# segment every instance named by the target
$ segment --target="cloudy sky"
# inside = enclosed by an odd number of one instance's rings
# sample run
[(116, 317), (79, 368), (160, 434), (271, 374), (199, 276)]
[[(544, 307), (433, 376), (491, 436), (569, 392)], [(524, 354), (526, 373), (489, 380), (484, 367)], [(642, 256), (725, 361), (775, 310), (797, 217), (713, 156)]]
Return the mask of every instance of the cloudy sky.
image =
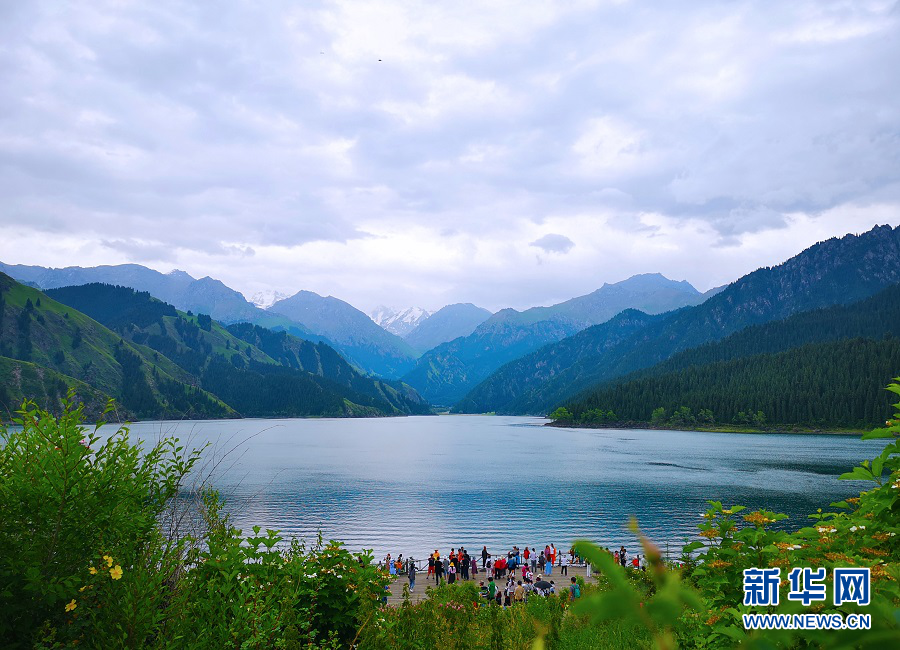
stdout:
[(135, 263), (215, 277), (248, 295), (264, 289), (331, 293), (367, 310), (379, 303), (431, 307), (467, 300), (492, 309), (553, 303), (641, 272), (660, 272), (707, 290), (763, 265), (777, 263), (821, 239), (900, 222), (900, 11), (896, 2), (683, 2), (459, 0), (421, 3), (390, 0), (319, 2), (32, 2), (0, 2), (0, 261), (54, 266)]

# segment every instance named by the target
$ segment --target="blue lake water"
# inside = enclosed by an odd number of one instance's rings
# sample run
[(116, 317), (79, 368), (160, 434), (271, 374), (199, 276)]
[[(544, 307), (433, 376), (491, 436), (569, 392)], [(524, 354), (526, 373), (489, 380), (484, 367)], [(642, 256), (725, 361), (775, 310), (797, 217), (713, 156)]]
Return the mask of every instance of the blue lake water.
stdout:
[(225, 497), (235, 524), (248, 532), (253, 524), (280, 530), (285, 535), (313, 541), (320, 529), (326, 538), (342, 539), (351, 549), (372, 548), (379, 558), (387, 552), (420, 558), (433, 548), (459, 547), (504, 551), (513, 545), (541, 547), (551, 542), (566, 549), (573, 539), (587, 538), (608, 546), (623, 544), (635, 549), (635, 539), (625, 526), (632, 515), (650, 537), (675, 554), (686, 536), (695, 536), (707, 499), (788, 513), (787, 527), (800, 528), (817, 508), (858, 493), (863, 484), (836, 480), (838, 475), (883, 448), (884, 442), (834, 435), (725, 434), (671, 431), (563, 429), (543, 426), (544, 419), (519, 417), (442, 416), (381, 419), (304, 419), (183, 422), (143, 422), (131, 426), (132, 435), (150, 441), (162, 435), (175, 435), (193, 445), (211, 442), (206, 458), (217, 463), (211, 480)]

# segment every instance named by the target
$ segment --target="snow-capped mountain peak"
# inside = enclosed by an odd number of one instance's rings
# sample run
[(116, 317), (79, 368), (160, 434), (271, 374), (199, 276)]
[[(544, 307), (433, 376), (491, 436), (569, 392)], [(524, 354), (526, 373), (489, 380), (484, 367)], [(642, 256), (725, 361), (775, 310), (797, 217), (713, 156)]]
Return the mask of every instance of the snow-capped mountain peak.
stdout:
[(269, 308), (273, 304), (278, 301), (287, 298), (288, 294), (273, 290), (266, 290), (257, 292), (251, 296), (248, 301), (260, 308), (265, 309)]
[(430, 316), (432, 313), (418, 307), (396, 308), (383, 306), (379, 306), (369, 314), (370, 318), (385, 330), (402, 337), (409, 333)]

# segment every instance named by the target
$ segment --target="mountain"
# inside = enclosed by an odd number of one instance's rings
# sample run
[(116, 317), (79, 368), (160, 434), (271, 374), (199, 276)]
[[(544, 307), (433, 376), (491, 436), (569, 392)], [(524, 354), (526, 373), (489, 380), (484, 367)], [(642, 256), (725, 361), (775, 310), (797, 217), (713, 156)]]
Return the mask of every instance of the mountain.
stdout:
[(266, 309), (279, 300), (281, 300), (288, 297), (288, 294), (273, 290), (266, 290), (264, 291), (256, 292), (249, 300), (250, 303), (262, 309)]
[(643, 274), (612, 284), (606, 284), (590, 294), (569, 300), (551, 307), (538, 307), (521, 312), (511, 309), (504, 309), (490, 317), (469, 335), (438, 346), (422, 355), (413, 370), (403, 378), (433, 404), (453, 405), (498, 368), (547, 344), (559, 341), (592, 324), (605, 322), (625, 309), (638, 309), (649, 314), (658, 314), (681, 306), (696, 304), (704, 297), (688, 283), (672, 281), (659, 274)]
[(574, 332), (604, 322), (626, 309), (635, 308), (650, 314), (657, 314), (700, 302), (706, 298), (687, 281), (673, 281), (658, 273), (636, 275), (617, 283), (607, 284), (589, 294), (571, 299), (549, 307), (534, 307), (521, 312), (513, 310), (504, 310), (496, 315), (510, 322), (527, 324), (547, 320), (571, 325)]
[[(890, 343), (900, 341), (900, 285), (893, 285), (871, 297), (855, 303), (802, 312), (778, 321), (748, 327), (717, 342), (682, 351), (660, 364), (625, 375), (587, 392), (566, 405), (580, 418), (593, 409), (612, 410), (621, 420), (648, 421), (654, 408), (663, 407), (669, 415), (685, 405), (695, 413), (709, 408), (719, 421), (734, 422), (739, 412), (764, 412), (769, 421), (785, 424), (848, 426), (873, 426), (890, 414), (890, 400), (882, 388), (896, 373), (900, 364)], [(786, 369), (793, 366), (793, 381), (785, 385)], [(741, 385), (747, 390), (736, 392)], [(874, 352), (885, 354), (880, 359)]]
[(708, 423), (762, 424), (872, 428), (890, 418), (894, 411), (890, 394), (883, 389), (900, 369), (900, 338), (891, 337), (877, 340), (862, 338), (808, 344), (776, 353), (754, 355), (691, 366), (681, 370), (604, 386), (567, 405), (576, 420), (589, 423), (601, 413), (613, 412), (616, 421), (664, 422), (688, 427), (698, 421)]
[[(649, 315), (634, 309), (627, 309), (605, 323), (593, 327), (581, 333), (541, 347), (535, 352), (515, 357), (480, 383), (466, 395), (456, 399), (452, 411), (456, 413), (481, 413), (495, 410), (499, 412), (509, 403), (521, 397), (521, 388), (510, 381), (524, 367), (529, 367), (526, 361), (538, 357), (547, 365), (568, 363), (574, 353), (569, 346), (574, 341), (583, 342), (585, 332), (593, 332), (589, 339), (592, 346), (577, 351), (583, 355), (600, 355), (630, 339), (638, 332), (663, 320), (666, 315)], [(553, 376), (552, 370), (548, 375)]]
[(587, 388), (663, 361), (684, 350), (722, 339), (748, 326), (779, 320), (796, 313), (834, 305), (848, 304), (870, 296), (900, 281), (900, 229), (880, 225), (869, 232), (820, 242), (778, 266), (762, 268), (741, 278), (699, 305), (678, 310), (635, 333), (626, 340), (607, 345), (608, 330), (595, 326), (537, 351), (502, 368), (470, 392), (461, 406), (468, 412), (542, 413)]
[(285, 319), (278, 319), (247, 301), (242, 294), (209, 277), (197, 279), (182, 271), (176, 270), (166, 274), (135, 264), (89, 267), (68, 267), (60, 269), (21, 265), (7, 265), (0, 262), (0, 271), (24, 283), (32, 283), (41, 290), (94, 283), (108, 284), (128, 287), (145, 292), (181, 310), (208, 314), (214, 319), (222, 323), (243, 322), (255, 322), (270, 327), (278, 325), (286, 327), (294, 325)]
[(51, 268), (22, 265), (8, 265), (0, 262), (0, 271), (19, 281), (41, 289), (46, 289), (97, 282), (127, 286), (143, 291), (172, 304), (178, 303), (180, 295), (195, 279), (183, 271), (175, 270), (166, 274), (135, 264), (109, 265), (85, 268), (81, 267)]
[(0, 421), (10, 421), (15, 411), (19, 409), (25, 400), (31, 400), (45, 408), (57, 412), (70, 389), (74, 390), (78, 402), (84, 405), (85, 411), (92, 420), (97, 420), (104, 409), (110, 397), (86, 383), (67, 376), (45, 367), (32, 363), (0, 356), (0, 377), (6, 378), (0, 384)]
[(614, 379), (614, 383), (622, 383), (641, 378), (677, 372), (690, 367), (726, 361), (748, 356), (778, 353), (807, 344), (852, 339), (880, 339), (900, 336), (900, 284), (892, 285), (870, 297), (847, 305), (837, 305), (798, 313), (784, 319), (747, 327), (721, 340), (685, 350), (658, 364)]
[(368, 316), (345, 302), (333, 297), (323, 297), (310, 291), (301, 291), (293, 296), (274, 303), (268, 311), (273, 314), (278, 314), (305, 325), (308, 329), (332, 342), (355, 364), (365, 372), (376, 374), (388, 378), (398, 378), (414, 367), (416, 354), (409, 345), (399, 337), (381, 328)]
[[(303, 370), (317, 375), (352, 392), (355, 401), (370, 407), (376, 407), (382, 411), (376, 414), (400, 415), (407, 414), (431, 414), (431, 407), (415, 390), (402, 382), (385, 380), (361, 374), (332, 348), (323, 343), (313, 344), (281, 332), (275, 332), (249, 323), (238, 323), (226, 327), (230, 333), (261, 350), (284, 366)], [(368, 400), (358, 397), (365, 396)]]
[(323, 343), (314, 343), (247, 323), (232, 324), (226, 327), (203, 314), (188, 315), (142, 291), (96, 283), (50, 290), (46, 294), (112, 328), (127, 341), (153, 349), (155, 357), (170, 360), (193, 378), (196, 383), (245, 416), (367, 415), (394, 415), (429, 412), (427, 404), (409, 387), (398, 383), (384, 382), (360, 375), (334, 350)]
[(0, 375), (4, 403), (0, 404), (0, 413), (18, 409), (22, 397), (59, 396), (65, 389), (74, 388), (84, 403), (96, 404), (111, 397), (118, 401), (121, 416), (142, 418), (229, 417), (236, 415), (233, 409), (213, 395), (197, 386), (194, 378), (172, 361), (140, 343), (126, 340), (86, 315), (0, 273), (0, 353), (6, 373)]
[[(185, 312), (203, 313), (224, 324), (249, 322), (271, 329), (285, 331), (295, 336), (315, 342), (324, 342), (335, 348), (363, 370), (381, 376), (396, 378), (412, 367), (414, 353), (403, 341), (380, 340), (375, 330), (379, 329), (366, 317), (372, 327), (367, 336), (361, 333), (366, 328), (358, 328), (356, 333), (351, 329), (349, 333), (336, 325), (332, 327), (327, 325), (328, 317), (324, 314), (306, 314), (318, 327), (318, 331), (311, 331), (307, 324), (274, 311), (261, 309), (247, 300), (242, 294), (228, 287), (220, 281), (209, 277), (197, 279), (182, 271), (176, 270), (166, 274), (135, 264), (91, 267), (70, 267), (59, 269), (20, 265), (8, 265), (0, 263), (0, 270), (21, 282), (31, 283), (42, 289), (48, 289), (97, 283), (128, 287), (145, 292)], [(332, 340), (329, 334), (335, 334), (340, 341)], [(320, 303), (330, 315), (327, 303)], [(283, 297), (278, 302), (286, 302)]]
[(422, 356), (412, 370), (402, 380), (414, 387), (432, 404), (448, 406), (457, 402), (471, 386), (475, 385), (504, 363), (522, 356), (545, 343), (556, 341), (566, 336), (569, 330), (551, 321), (543, 321), (529, 325), (497, 323), (482, 331), (480, 326), (470, 335), (438, 346)]
[(489, 311), (469, 303), (458, 303), (445, 306), (420, 323), (404, 337), (407, 343), (415, 350), (421, 353), (439, 345), (470, 334), (493, 314)]
[(431, 316), (430, 312), (417, 307), (412, 307), (399, 309), (383, 306), (379, 306), (368, 315), (377, 324), (389, 332), (403, 338)]

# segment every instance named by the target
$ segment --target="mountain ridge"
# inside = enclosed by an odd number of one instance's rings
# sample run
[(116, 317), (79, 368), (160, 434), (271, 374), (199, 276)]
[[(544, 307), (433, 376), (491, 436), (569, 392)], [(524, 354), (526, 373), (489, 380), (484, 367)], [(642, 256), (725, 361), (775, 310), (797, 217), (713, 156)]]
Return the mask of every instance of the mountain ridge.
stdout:
[[(466, 396), (465, 408), (510, 413), (530, 413), (543, 412), (591, 386), (663, 361), (683, 350), (721, 339), (745, 327), (781, 319), (796, 313), (833, 305), (846, 304), (865, 298), (900, 280), (900, 228), (877, 226), (866, 233), (829, 239), (811, 246), (777, 266), (761, 268), (740, 278), (701, 304), (677, 310), (652, 327), (646, 328), (613, 347), (603, 347), (604, 331), (592, 327), (505, 366)], [(492, 396), (503, 395), (505, 402), (499, 404)]]
[(440, 345), (424, 353), (417, 362), (415, 368), (402, 378), (433, 403), (448, 406), (455, 404), (477, 385), (502, 366), (547, 344), (562, 340), (587, 327), (587, 323), (603, 323), (625, 310), (634, 308), (655, 313), (663, 312), (702, 300), (704, 296), (687, 282), (670, 280), (659, 274), (641, 274), (616, 283), (605, 284), (598, 290), (549, 307), (537, 307), (521, 312), (511, 309), (501, 310), (476, 327), (472, 333)]
[(290, 297), (278, 301), (271, 306), (268, 311), (302, 323), (311, 330), (323, 336), (337, 345), (364, 371), (393, 379), (399, 378), (413, 366), (417, 355), (405, 341), (375, 324), (368, 315), (334, 296), (323, 296), (307, 290), (301, 290)]
[(396, 308), (380, 305), (368, 314), (373, 321), (387, 331), (400, 337), (404, 338), (433, 314), (419, 307)]
[(431, 315), (405, 336), (406, 342), (416, 351), (423, 353), (439, 345), (470, 334), (481, 324), (493, 315), (490, 311), (470, 303), (456, 303), (442, 307)]
[[(53, 383), (62, 382), (77, 389), (84, 383), (98, 392), (89, 401), (97, 402), (99, 396), (117, 398), (124, 415), (140, 417), (232, 417), (236, 415), (233, 409), (210, 393), (196, 386), (191, 375), (170, 360), (138, 342), (127, 341), (95, 320), (33, 288), (21, 284), (0, 272), (0, 356), (9, 360), (4, 364), (14, 368), (17, 362), (30, 363), (38, 376), (45, 369), (53, 373)], [(8, 383), (12, 377), (6, 377), (7, 399), (17, 395), (10, 395)], [(6, 408), (20, 406), (7, 403)]]
[[(59, 399), (69, 387), (88, 397), (92, 409), (109, 397), (115, 397), (128, 417), (151, 418), (266, 416), (377, 416), (431, 412), (426, 402), (409, 386), (365, 377), (352, 368), (337, 352), (322, 342), (314, 343), (250, 324), (223, 325), (204, 314), (186, 314), (148, 294), (129, 288), (96, 283), (52, 289), (43, 294), (0, 273), (0, 356), (4, 368), (12, 369), (0, 386), (5, 408), (19, 406), (10, 402), (30, 393)], [(28, 379), (28, 391), (21, 386)]]

